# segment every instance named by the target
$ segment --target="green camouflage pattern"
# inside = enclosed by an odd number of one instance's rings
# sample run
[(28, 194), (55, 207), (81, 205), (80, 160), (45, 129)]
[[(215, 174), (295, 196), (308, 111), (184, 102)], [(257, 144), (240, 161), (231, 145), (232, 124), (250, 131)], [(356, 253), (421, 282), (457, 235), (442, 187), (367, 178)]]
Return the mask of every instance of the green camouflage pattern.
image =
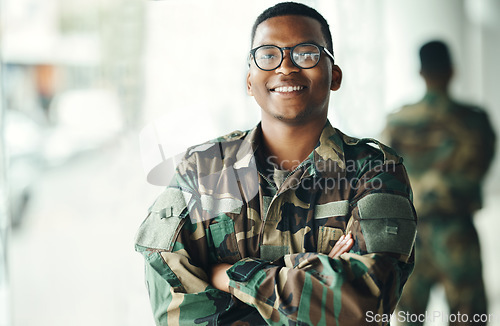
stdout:
[[(389, 147), (372, 140), (348, 137), (332, 127), (328, 121), (314, 151), (277, 187), (273, 180), (275, 166), (266, 159), (261, 148), (261, 126), (246, 132), (238, 132), (188, 149), (170, 186), (159, 196), (137, 233), (136, 250), (144, 255), (146, 263), (146, 280), (155, 320), (158, 325), (367, 325), (366, 311), (389, 315), (393, 312), (403, 287), (413, 268), (416, 215), (411, 200), (411, 191), (405, 168), (399, 156)], [(214, 289), (209, 280), (210, 266), (221, 262), (233, 264), (227, 273), (230, 279), (230, 294)], [(351, 251), (334, 259), (327, 257), (336, 242), (346, 232), (352, 232), (355, 242)]]
[[(451, 314), (467, 314), (471, 320), (474, 314), (485, 314), (487, 305), (482, 275), (481, 255), (477, 233), (472, 221), (473, 213), (482, 207), (481, 184), (494, 156), (495, 135), (486, 113), (479, 108), (458, 103), (445, 94), (428, 92), (422, 100), (415, 104), (406, 106), (399, 111), (389, 116), (382, 138), (403, 157), (414, 192), (414, 202), (419, 218), (418, 234), (416, 244), (416, 264), (414, 272), (406, 285), (398, 309), (414, 315), (425, 313), (431, 287), (440, 282), (444, 287)], [(401, 322), (402, 325), (422, 325), (422, 323)], [(473, 325), (470, 321), (466, 325)]]
[[(449, 313), (455, 315), (467, 315), (468, 322), (452, 324), (456, 325), (483, 325), (487, 323), (472, 323), (473, 315), (487, 315), (487, 303), (482, 276), (482, 267), (478, 236), (471, 219), (453, 223), (448, 220), (435, 219), (430, 223), (419, 221), (416, 245), (416, 262), (414, 271), (404, 288), (403, 294), (397, 309), (413, 315), (420, 315), (425, 313), (431, 289), (437, 282), (441, 283), (444, 289), (449, 307)], [(423, 325), (423, 323), (412, 323), (407, 321), (399, 324), (404, 325)]]
[(495, 144), (495, 135), (486, 113), (479, 108), (458, 103), (444, 94), (428, 92), (422, 100), (415, 104), (406, 106), (394, 114), (389, 115), (382, 139), (404, 158), (414, 193), (414, 205), (421, 220), (431, 216), (449, 216), (455, 218), (459, 216), (468, 217), (482, 206), (481, 183), (493, 159)]

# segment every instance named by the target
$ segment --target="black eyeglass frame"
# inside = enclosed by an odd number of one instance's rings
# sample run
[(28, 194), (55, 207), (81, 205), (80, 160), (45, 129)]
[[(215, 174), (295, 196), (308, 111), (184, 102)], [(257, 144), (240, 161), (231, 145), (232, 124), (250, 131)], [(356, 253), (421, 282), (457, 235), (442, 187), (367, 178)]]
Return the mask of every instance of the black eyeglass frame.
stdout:
[[(284, 50), (290, 50), (290, 58), (293, 64), (297, 67), (301, 69), (311, 69), (315, 67), (319, 63), (321, 59), (321, 54), (323, 50), (331, 60), (334, 65), (335, 63), (335, 59), (333, 54), (326, 48), (320, 45), (314, 43), (308, 42), (300, 43), (292, 47), (281, 47), (274, 45), (262, 45), (250, 50), (250, 56), (252, 57), (255, 64), (258, 68), (264, 71), (271, 71), (276, 69), (281, 66), (285, 56)], [(315, 65), (307, 68), (304, 68), (297, 64), (294, 59), (292, 53), (297, 46), (310, 45), (316, 46), (320, 50), (319, 53), (320, 57)], [(255, 56), (255, 52), (262, 47), (273, 47), (279, 49), (281, 53), (281, 59), (279, 63), (275, 68), (271, 69), (264, 69), (260, 67), (257, 63)], [(249, 56), (249, 61), (251, 60)]]

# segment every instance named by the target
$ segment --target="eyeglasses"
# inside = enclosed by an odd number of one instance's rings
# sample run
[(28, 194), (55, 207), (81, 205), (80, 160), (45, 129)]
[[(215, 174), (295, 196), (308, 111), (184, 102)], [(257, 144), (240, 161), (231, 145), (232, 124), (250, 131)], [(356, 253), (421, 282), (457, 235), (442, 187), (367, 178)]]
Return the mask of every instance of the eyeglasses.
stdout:
[(274, 70), (282, 64), (284, 57), (284, 50), (290, 50), (290, 58), (294, 65), (302, 69), (309, 69), (314, 67), (318, 64), (321, 57), (321, 52), (324, 50), (326, 54), (329, 56), (334, 64), (334, 56), (325, 47), (311, 43), (301, 43), (291, 47), (285, 47), (281, 48), (274, 45), (263, 45), (253, 49), (250, 52), (250, 56), (253, 57), (255, 63), (258, 68), (265, 71), (269, 71)]

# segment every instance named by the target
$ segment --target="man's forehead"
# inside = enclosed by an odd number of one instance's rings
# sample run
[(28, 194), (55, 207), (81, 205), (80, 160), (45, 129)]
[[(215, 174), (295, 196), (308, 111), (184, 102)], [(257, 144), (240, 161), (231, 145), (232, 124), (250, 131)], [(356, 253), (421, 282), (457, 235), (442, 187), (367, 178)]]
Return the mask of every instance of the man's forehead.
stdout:
[(258, 25), (253, 42), (253, 47), (265, 44), (272, 44), (280, 46), (289, 46), (304, 42), (315, 42), (326, 47), (326, 43), (322, 34), (320, 22), (313, 18), (305, 16), (295, 15), (287, 15), (269, 18)]

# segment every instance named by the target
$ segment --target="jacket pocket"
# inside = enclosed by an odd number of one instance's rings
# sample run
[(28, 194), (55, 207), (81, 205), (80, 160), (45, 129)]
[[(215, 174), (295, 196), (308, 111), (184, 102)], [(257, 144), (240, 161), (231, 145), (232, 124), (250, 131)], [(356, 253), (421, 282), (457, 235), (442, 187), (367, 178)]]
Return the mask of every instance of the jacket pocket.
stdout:
[(215, 249), (216, 249), (217, 259), (222, 262), (233, 264), (241, 259), (240, 253), (238, 249), (233, 220), (227, 218), (209, 226), (211, 236)]
[(318, 253), (329, 254), (337, 240), (344, 234), (343, 229), (324, 226), (320, 226), (318, 232), (318, 242), (317, 249)]

